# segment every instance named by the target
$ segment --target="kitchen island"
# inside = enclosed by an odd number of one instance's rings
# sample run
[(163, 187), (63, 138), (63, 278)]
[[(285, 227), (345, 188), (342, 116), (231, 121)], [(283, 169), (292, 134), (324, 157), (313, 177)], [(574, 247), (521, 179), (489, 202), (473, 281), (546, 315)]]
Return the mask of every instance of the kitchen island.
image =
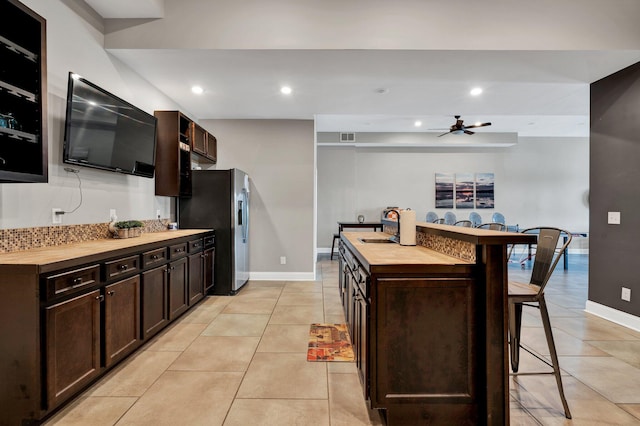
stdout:
[(340, 243), (340, 272), (339, 287), (346, 319), (353, 342), (356, 361), (365, 396), (372, 408), (381, 409), (388, 425), (477, 424), (501, 425), (509, 423), (507, 335), (507, 244), (535, 242), (535, 236), (424, 223), (417, 223), (417, 246), (404, 246), (374, 241), (388, 239), (396, 230), (396, 222), (384, 221), (385, 233), (343, 232)]

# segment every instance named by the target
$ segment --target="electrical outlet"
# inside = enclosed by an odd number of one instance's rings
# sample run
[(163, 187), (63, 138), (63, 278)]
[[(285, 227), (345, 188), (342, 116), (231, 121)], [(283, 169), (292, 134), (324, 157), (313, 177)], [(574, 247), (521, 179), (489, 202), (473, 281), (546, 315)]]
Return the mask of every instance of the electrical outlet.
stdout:
[(608, 212), (608, 224), (619, 224), (621, 223), (620, 212)]
[(280, 259), (280, 264), (282, 265), (286, 264), (286, 258), (285, 256), (281, 256)]
[(621, 295), (621, 299), (625, 301), (630, 302), (631, 300), (631, 289), (623, 287), (622, 288)]
[(63, 212), (63, 210), (59, 208), (52, 208), (52, 224), (61, 224), (62, 222), (62, 214), (59, 214), (59, 212)]
[(162, 210), (158, 209), (156, 211), (156, 218), (159, 219), (161, 218), (161, 211)]
[(117, 216), (116, 211), (116, 209), (110, 209), (109, 212), (109, 216), (110, 220), (114, 220)]

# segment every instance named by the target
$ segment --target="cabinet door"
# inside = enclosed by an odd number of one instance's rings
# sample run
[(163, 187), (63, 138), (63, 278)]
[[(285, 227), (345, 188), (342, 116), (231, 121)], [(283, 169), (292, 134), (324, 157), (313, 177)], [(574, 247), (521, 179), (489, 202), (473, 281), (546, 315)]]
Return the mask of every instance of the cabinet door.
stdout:
[(107, 367), (121, 359), (135, 349), (140, 343), (140, 276), (138, 275), (105, 287), (105, 362)]
[(214, 274), (215, 264), (215, 248), (210, 248), (203, 251), (204, 259), (204, 290), (205, 294), (209, 292), (214, 286), (215, 282)]
[(217, 140), (215, 136), (209, 133), (207, 133), (207, 157), (214, 163), (218, 162), (217, 161)]
[(143, 339), (149, 338), (169, 323), (168, 304), (167, 279), (167, 267), (163, 266), (152, 270), (142, 273), (142, 329)]
[(100, 374), (100, 305), (103, 298), (97, 289), (92, 292), (52, 306), (45, 308), (45, 343), (47, 408), (52, 409), (81, 389), (85, 385)]
[(188, 287), (188, 297), (189, 305), (195, 304), (198, 301), (203, 298), (204, 292), (203, 270), (204, 260), (204, 253), (200, 252), (199, 253), (195, 253), (189, 256), (188, 261), (189, 270), (188, 279), (189, 284)]
[(169, 320), (171, 321), (178, 317), (182, 313), (186, 311), (188, 307), (187, 284), (187, 258), (182, 258), (169, 264), (168, 268), (169, 306)]
[(192, 141), (191, 145), (192, 151), (203, 156), (207, 156), (207, 133), (203, 128), (196, 124), (192, 122)]
[(369, 394), (368, 361), (368, 349), (367, 345), (368, 339), (369, 317), (369, 303), (365, 296), (359, 291), (355, 301), (354, 330), (354, 335), (351, 336), (354, 347), (354, 352), (356, 365), (362, 385), (365, 399), (368, 399)]

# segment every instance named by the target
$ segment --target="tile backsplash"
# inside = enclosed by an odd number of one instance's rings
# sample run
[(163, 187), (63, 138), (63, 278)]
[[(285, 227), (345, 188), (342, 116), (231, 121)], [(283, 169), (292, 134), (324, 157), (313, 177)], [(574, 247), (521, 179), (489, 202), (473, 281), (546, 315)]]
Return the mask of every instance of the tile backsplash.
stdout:
[[(111, 234), (108, 230), (108, 223), (99, 223), (95, 224), (64, 225), (41, 227), (9, 229), (0, 230), (0, 253), (4, 253), (25, 250), (32, 248), (41, 247), (55, 246), (86, 241), (111, 238)], [(155, 219), (142, 221), (144, 224), (143, 232), (157, 232), (166, 230), (170, 219)]]

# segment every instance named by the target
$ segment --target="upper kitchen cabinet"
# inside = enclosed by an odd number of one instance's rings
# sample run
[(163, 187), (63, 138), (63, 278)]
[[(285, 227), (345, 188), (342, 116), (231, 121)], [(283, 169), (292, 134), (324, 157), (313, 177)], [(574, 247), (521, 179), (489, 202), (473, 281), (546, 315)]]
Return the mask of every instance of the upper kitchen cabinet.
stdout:
[(191, 196), (191, 156), (193, 152), (199, 161), (216, 163), (217, 146), (215, 137), (179, 111), (155, 111), (154, 114), (157, 119), (157, 135), (155, 181), (155, 194), (165, 196)]
[(192, 129), (193, 127), (192, 136), (192, 151), (200, 156), (199, 159), (207, 162), (211, 162), (215, 163), (217, 160), (217, 141), (215, 137), (197, 124), (193, 122)]
[(46, 97), (46, 20), (16, 0), (0, 1), (0, 16), (5, 25), (0, 25), (0, 182), (47, 182), (48, 176), (47, 134), (46, 119), (47, 114)]

